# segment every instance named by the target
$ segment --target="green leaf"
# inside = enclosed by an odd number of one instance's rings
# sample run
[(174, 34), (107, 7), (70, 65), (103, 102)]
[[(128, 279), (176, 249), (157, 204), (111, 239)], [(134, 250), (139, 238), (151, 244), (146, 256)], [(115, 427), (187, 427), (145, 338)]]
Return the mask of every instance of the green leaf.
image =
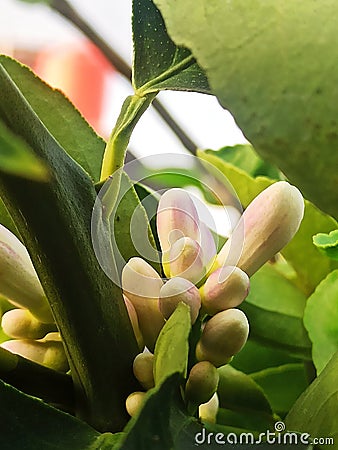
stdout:
[(199, 67), (191, 53), (188, 49), (176, 46), (167, 33), (161, 14), (156, 7), (152, 0), (133, 0), (133, 29), (134, 51), (133, 76), (133, 83), (135, 90), (142, 94), (166, 89), (203, 92), (210, 93), (208, 82), (203, 70)]
[(332, 151), (338, 144), (337, 106), (338, 102), (338, 73), (335, 63), (338, 53), (336, 26), (332, 18), (338, 14), (338, 3), (334, 0), (322, 0), (319, 7), (317, 0), (276, 1), (254, 0), (248, 8), (247, 0), (231, 0), (224, 2), (205, 0), (154, 0), (162, 13), (169, 33), (177, 45), (183, 45), (189, 48), (207, 74), (211, 88), (223, 106), (233, 114), (239, 126), (258, 153), (279, 167), (287, 177), (301, 189), (307, 197), (323, 210), (334, 216), (338, 215), (338, 199), (337, 180), (338, 152)]
[[(337, 227), (337, 223), (334, 219), (318, 210), (312, 203), (305, 201), (305, 211), (303, 220), (298, 231), (290, 243), (282, 250), (282, 254), (295, 270), (299, 278), (299, 284), (304, 292), (307, 294), (311, 293), (320, 281), (330, 272), (335, 268), (335, 263), (324, 255), (320, 254), (312, 244), (312, 236), (319, 232), (329, 232)], [(247, 172), (239, 168), (219, 157), (218, 152), (208, 150), (204, 151), (198, 151), (198, 156), (202, 159), (213, 165), (226, 176), (238, 195), (245, 208), (260, 192), (274, 182), (271, 179), (259, 176), (255, 178), (251, 177)], [(205, 167), (210, 170), (210, 164)], [(217, 171), (215, 175), (217, 178)]]
[(251, 338), (259, 342), (285, 351), (294, 356), (309, 359), (311, 352), (311, 345), (302, 321), (306, 298), (293, 284), (274, 269), (273, 266), (265, 265), (250, 279), (250, 291), (248, 296), (245, 301), (240, 305), (240, 309), (244, 311), (248, 318), (250, 325), (250, 334)]
[(32, 109), (38, 116), (44, 125), (55, 139), (67, 152), (76, 161), (81, 165), (94, 180), (98, 180), (99, 178), (105, 143), (95, 132), (71, 103), (61, 92), (50, 87), (33, 73), (29, 68), (6, 56), (0, 55), (0, 63), (20, 90)]
[(274, 412), (281, 416), (285, 416), (299, 396), (308, 386), (305, 369), (303, 364), (287, 364), (277, 367), (271, 367), (250, 375), (255, 382), (262, 388), (270, 403)]
[(324, 279), (318, 286), (313, 294), (308, 298), (304, 315), (304, 324), (308, 332), (313, 345), (312, 350), (313, 360), (318, 374), (322, 371), (334, 353), (338, 352), (338, 270), (335, 270)]
[(338, 260), (338, 230), (333, 230), (330, 234), (319, 233), (313, 237), (313, 242), (316, 247), (322, 252), (330, 258), (335, 259), (333, 260)]
[(156, 342), (155, 351), (154, 371), (155, 385), (160, 384), (161, 382), (172, 374), (176, 372), (180, 373), (182, 377), (186, 376), (187, 368), (189, 346), (188, 343), (189, 334), (191, 329), (191, 322), (189, 308), (185, 303), (181, 302), (165, 324), (160, 333)]
[[(319, 376), (298, 399), (287, 416), (286, 419), (286, 425), (288, 430), (292, 430), (309, 433), (312, 438), (317, 437), (332, 437), (338, 443), (338, 386), (337, 382), (338, 364), (338, 351), (331, 359)], [(335, 448), (328, 445), (323, 448)]]
[(31, 148), (23, 140), (16, 136), (6, 127), (2, 121), (0, 121), (0, 171), (10, 174), (38, 181), (46, 181), (48, 178), (48, 170), (38, 158), (34, 154)]
[[(49, 301), (61, 332), (70, 361), (71, 371), (83, 417), (100, 430), (109, 430), (121, 428), (127, 419), (124, 403), (126, 397), (135, 384), (131, 371), (131, 363), (138, 350), (121, 293), (121, 289), (108, 279), (99, 265), (93, 250), (90, 231), (92, 210), (97, 196), (92, 182), (84, 170), (69, 157), (40, 121), (4, 68), (0, 64), (0, 89), (3, 93), (0, 104), (0, 116), (15, 134), (22, 137), (49, 169), (51, 176), (49, 181), (43, 184), (4, 174), (0, 176), (0, 188), (6, 205), (17, 226), (28, 249)], [(115, 386), (107, 385), (107, 379)], [(120, 226), (125, 226), (124, 220)]]
[(1, 198), (0, 199), (0, 223), (8, 229), (20, 239), (21, 239), (20, 235), (13, 220)]
[[(52, 450), (58, 450), (70, 449), (79, 450), (110, 449), (115, 437), (110, 434), (101, 435), (86, 424), (71, 416), (51, 407), (39, 400), (24, 394), (10, 386), (4, 383), (0, 379), (0, 398), (1, 396), (0, 408), (1, 424), (2, 430), (0, 434), (0, 446), (2, 450), (37, 449)], [(110, 446), (103, 447), (98, 445), (102, 442), (102, 436), (110, 442)]]

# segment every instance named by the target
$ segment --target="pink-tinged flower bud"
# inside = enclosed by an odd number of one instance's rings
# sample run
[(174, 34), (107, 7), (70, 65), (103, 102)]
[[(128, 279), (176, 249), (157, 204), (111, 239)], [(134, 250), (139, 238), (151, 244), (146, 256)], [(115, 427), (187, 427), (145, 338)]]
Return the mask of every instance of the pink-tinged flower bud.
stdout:
[(213, 315), (224, 310), (238, 306), (247, 297), (249, 290), (249, 278), (247, 274), (237, 267), (231, 266), (225, 266), (225, 267), (218, 269), (211, 274), (206, 281), (206, 282), (200, 289), (203, 307), (208, 314)]
[(137, 314), (135, 309), (133, 305), (129, 299), (124, 295), (123, 296), (128, 313), (132, 326), (133, 330), (138, 346), (140, 350), (144, 348), (144, 344), (143, 337), (140, 330), (139, 325)]
[(148, 390), (155, 386), (153, 370), (154, 362), (154, 355), (149, 352), (144, 352), (137, 355), (134, 360), (133, 365), (133, 372), (136, 378), (144, 389)]
[[(25, 358), (60, 372), (67, 372), (69, 369), (68, 361), (61, 340), (57, 339), (56, 340), (54, 335), (52, 338), (47, 335), (43, 340), (31, 340), (27, 339), (23, 340), (12, 340), (1, 343), (1, 347)], [(50, 334), (55, 335), (55, 332)]]
[(168, 319), (172, 313), (173, 313), (180, 302), (186, 303), (190, 308), (191, 323), (194, 324), (198, 316), (201, 304), (201, 300), (199, 292), (195, 285), (186, 279), (178, 277), (174, 277), (167, 281), (161, 289), (159, 299), (159, 308), (164, 317)]
[(199, 242), (200, 246), (203, 250), (203, 262), (207, 272), (214, 262), (217, 253), (215, 241), (213, 236), (209, 228), (201, 221), (199, 226), (200, 232), (200, 238)]
[(202, 280), (206, 273), (206, 271), (203, 260), (203, 251), (198, 243), (190, 238), (186, 237), (178, 240), (172, 245), (169, 254), (170, 255), (168, 265), (169, 265), (170, 277), (179, 277), (184, 278), (190, 281), (194, 284), (198, 284)]
[(132, 417), (138, 413), (142, 407), (143, 406), (146, 394), (145, 392), (138, 391), (129, 395), (126, 400), (126, 409), (129, 415)]
[[(280, 181), (275, 183), (267, 188), (256, 197), (245, 210), (230, 239), (226, 242), (218, 256), (216, 264), (219, 267), (225, 265), (236, 265), (251, 276), (267, 261), (282, 249), (293, 237), (299, 228), (304, 212), (304, 203), (303, 198), (299, 190), (295, 187), (284, 181)], [(234, 249), (242, 248), (238, 262), (235, 254)]]
[(237, 309), (229, 309), (218, 313), (209, 320), (206, 324), (196, 348), (196, 356), (199, 361), (208, 361), (218, 367), (228, 363), (234, 355), (240, 351), (246, 342), (249, 331), (249, 325), (246, 317), (244, 313)]
[(216, 391), (214, 394), (208, 402), (200, 405), (199, 408), (199, 417), (201, 421), (206, 422), (212, 423), (216, 423), (216, 420), (219, 407), (219, 401), (218, 396)]
[(12, 304), (29, 310), (40, 321), (46, 323), (52, 323), (54, 320), (48, 303), (41, 285), (27, 251), (25, 247), (16, 236), (0, 224), (0, 294), (7, 298)]
[(122, 285), (124, 293), (133, 305), (136, 311), (140, 328), (145, 344), (149, 350), (153, 351), (159, 333), (165, 322), (159, 308), (158, 302), (160, 290), (163, 285), (163, 281), (157, 273), (147, 262), (140, 258), (135, 257), (130, 259), (122, 271)]
[(196, 208), (188, 193), (182, 189), (175, 188), (167, 191), (161, 196), (157, 211), (157, 229), (162, 251), (165, 252), (169, 250), (172, 244), (182, 237), (189, 237), (195, 240), (199, 240), (199, 220)]
[(56, 325), (43, 323), (37, 320), (28, 310), (20, 309), (14, 309), (8, 311), (3, 315), (1, 324), (2, 328), (6, 335), (12, 338), (19, 339), (40, 339), (44, 337), (47, 333), (51, 332), (56, 331)]
[(185, 391), (185, 398), (188, 403), (195, 405), (199, 405), (208, 402), (214, 394), (216, 392), (219, 380), (219, 376), (218, 372), (216, 368), (213, 364), (208, 361), (203, 361), (194, 365), (191, 370), (186, 384)]

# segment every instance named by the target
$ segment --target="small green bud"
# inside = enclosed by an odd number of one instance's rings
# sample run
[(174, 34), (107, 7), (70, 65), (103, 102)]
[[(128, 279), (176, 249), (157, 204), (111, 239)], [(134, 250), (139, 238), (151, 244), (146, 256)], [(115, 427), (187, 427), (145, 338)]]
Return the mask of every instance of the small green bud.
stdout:
[(1, 324), (2, 328), (6, 335), (12, 338), (17, 339), (40, 339), (44, 337), (48, 332), (56, 331), (56, 325), (52, 323), (50, 324), (43, 323), (36, 319), (28, 310), (22, 309), (15, 309), (7, 311), (3, 316)]
[(216, 423), (217, 414), (219, 406), (219, 401), (218, 396), (216, 391), (209, 401), (199, 406), (199, 417), (201, 421), (206, 422), (212, 423)]
[(196, 348), (196, 356), (199, 361), (209, 361), (217, 367), (227, 364), (231, 360), (232, 356), (239, 352), (245, 344), (249, 333), (249, 324), (244, 313), (237, 309), (229, 309), (218, 313), (209, 320), (206, 324)]
[(126, 407), (128, 414), (132, 417), (138, 413), (142, 407), (144, 402), (146, 393), (137, 391), (129, 395), (126, 400)]
[(213, 364), (208, 361), (203, 361), (194, 365), (191, 370), (186, 384), (185, 391), (185, 398), (188, 403), (195, 405), (199, 405), (208, 402), (214, 394), (216, 392), (219, 380), (219, 375), (216, 368)]
[(135, 376), (144, 389), (148, 390), (155, 386), (154, 379), (153, 371), (154, 359), (154, 355), (149, 352), (144, 352), (137, 355), (134, 360), (133, 365), (133, 371)]

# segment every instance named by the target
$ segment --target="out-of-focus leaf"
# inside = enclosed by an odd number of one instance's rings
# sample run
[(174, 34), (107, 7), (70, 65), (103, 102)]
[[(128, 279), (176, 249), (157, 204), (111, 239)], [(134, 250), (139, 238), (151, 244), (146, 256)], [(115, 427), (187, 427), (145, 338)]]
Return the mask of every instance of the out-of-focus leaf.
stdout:
[[(328, 232), (337, 228), (337, 222), (331, 217), (323, 213), (315, 207), (312, 203), (305, 201), (305, 211), (303, 220), (298, 231), (292, 240), (282, 251), (283, 256), (294, 268), (299, 278), (299, 284), (306, 294), (311, 293), (319, 282), (330, 272), (335, 268), (336, 263), (318, 252), (312, 243), (312, 239), (313, 235), (319, 232)], [(218, 152), (208, 150), (204, 151), (198, 151), (198, 155), (201, 159), (206, 161), (213, 165), (226, 176), (236, 192), (240, 200), (245, 208), (260, 192), (273, 183), (271, 179), (259, 176), (255, 178), (252, 177), (246, 172), (225, 161), (218, 156)], [(205, 166), (210, 170), (210, 165)], [(214, 175), (219, 177), (215, 171)]]
[(333, 230), (330, 234), (319, 233), (313, 237), (313, 242), (316, 247), (327, 256), (335, 260), (338, 260), (338, 230)]
[(0, 199), (0, 223), (8, 229), (20, 239), (22, 239), (21, 238), (17, 229), (6, 207), (1, 198)]
[(163, 327), (156, 342), (155, 351), (154, 372), (155, 384), (160, 384), (161, 382), (172, 374), (178, 372), (184, 377), (186, 375), (188, 359), (188, 353), (189, 349), (188, 340), (191, 327), (191, 322), (189, 308), (185, 303), (181, 302)]
[[(309, 433), (312, 438), (317, 437), (332, 437), (337, 444), (338, 440), (338, 385), (337, 381), (338, 365), (338, 351), (331, 359), (322, 372), (299, 398), (293, 406), (286, 418), (286, 425), (288, 430), (292, 430)], [(323, 446), (323, 448), (335, 448), (335, 444)]]
[(303, 325), (303, 315), (306, 299), (303, 293), (299, 290), (288, 280), (275, 270), (269, 265), (265, 265), (251, 278), (249, 295), (239, 307), (247, 314), (250, 325), (250, 334), (251, 338), (266, 345), (269, 345), (278, 349), (286, 351), (291, 355), (307, 359), (309, 359), (311, 354), (311, 343), (308, 338), (307, 333)]
[(32, 109), (38, 116), (41, 121), (55, 139), (67, 152), (76, 161), (82, 166), (95, 181), (99, 179), (100, 171), (105, 144), (66, 97), (59, 91), (50, 87), (33, 73), (29, 68), (6, 56), (0, 55), (0, 63), (20, 90), (22, 94)]
[(287, 364), (282, 366), (268, 368), (250, 375), (255, 382), (262, 388), (270, 403), (274, 412), (281, 416), (285, 416), (288, 412), (294, 403), (301, 394), (308, 386), (305, 369), (303, 364)]
[(133, 82), (135, 89), (147, 93), (165, 89), (191, 91), (210, 93), (208, 82), (203, 70), (199, 67), (191, 53), (188, 49), (176, 46), (167, 33), (161, 14), (156, 7), (152, 0), (133, 0), (133, 33), (134, 49)]
[(338, 101), (338, 72), (334, 63), (338, 56), (336, 25), (332, 19), (338, 14), (338, 3), (334, 0), (322, 0), (319, 5), (317, 0), (274, 1), (256, 0), (249, 8), (247, 0), (212, 1), (208, 0), (153, 0), (161, 11), (170, 35), (177, 45), (187, 46), (205, 70), (213, 91), (223, 106), (233, 114), (239, 126), (258, 153), (278, 166), (291, 181), (301, 188), (307, 198), (332, 216), (338, 215), (338, 180), (337, 176), (338, 152), (332, 150), (338, 147), (337, 105)]
[(312, 343), (312, 354), (314, 363), (318, 374), (322, 371), (331, 358), (338, 350), (338, 270), (335, 270), (326, 277), (317, 287), (314, 293), (308, 298), (304, 314), (304, 323)]

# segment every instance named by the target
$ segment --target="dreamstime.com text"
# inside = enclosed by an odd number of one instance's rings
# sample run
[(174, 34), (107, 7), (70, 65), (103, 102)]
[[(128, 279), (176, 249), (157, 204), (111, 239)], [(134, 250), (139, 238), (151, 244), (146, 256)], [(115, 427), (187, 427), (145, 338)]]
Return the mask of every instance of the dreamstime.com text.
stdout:
[(334, 438), (330, 437), (311, 437), (311, 435), (307, 433), (298, 433), (285, 431), (285, 424), (280, 421), (275, 423), (275, 432), (270, 431), (268, 430), (257, 435), (249, 432), (244, 432), (239, 434), (229, 433), (226, 435), (220, 432), (210, 432), (204, 428), (195, 435), (195, 444), (198, 445), (248, 445), (261, 444), (263, 443), (271, 445), (277, 444), (280, 445), (297, 445), (301, 444), (306, 445), (312, 444), (327, 445), (334, 445)]

